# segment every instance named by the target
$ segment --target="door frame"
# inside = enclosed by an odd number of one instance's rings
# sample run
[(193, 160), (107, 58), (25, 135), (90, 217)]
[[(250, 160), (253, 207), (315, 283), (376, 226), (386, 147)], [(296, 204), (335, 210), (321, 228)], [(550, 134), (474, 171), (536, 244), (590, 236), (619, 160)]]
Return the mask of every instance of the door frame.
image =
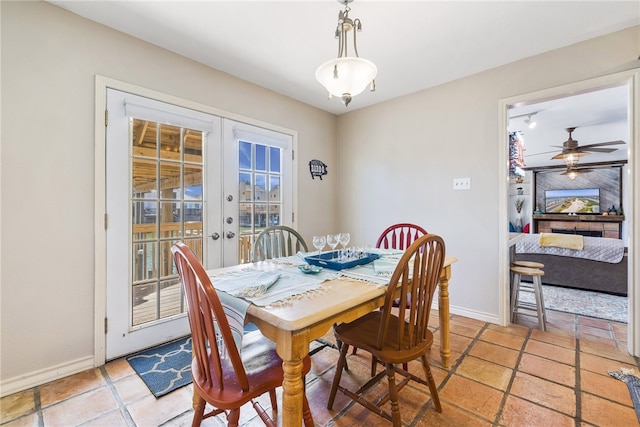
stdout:
[(508, 203), (508, 148), (509, 140), (507, 127), (508, 123), (508, 110), (510, 105), (533, 103), (569, 96), (602, 88), (617, 86), (627, 86), (629, 93), (629, 118), (628, 122), (630, 139), (629, 144), (628, 169), (630, 175), (628, 181), (630, 187), (626, 193), (630, 197), (625, 204), (625, 211), (629, 219), (628, 230), (629, 236), (628, 261), (628, 305), (629, 309), (628, 326), (628, 352), (635, 356), (640, 356), (640, 319), (640, 268), (635, 267), (640, 265), (640, 198), (636, 196), (640, 188), (640, 172), (636, 170), (640, 165), (640, 68), (613, 74), (499, 100), (499, 139), (499, 164), (504, 166), (499, 168), (499, 203), (503, 208), (499, 209), (499, 272), (500, 276), (499, 299), (499, 322), (503, 326), (510, 324), (509, 307), (509, 288), (510, 282), (508, 240), (509, 240), (507, 207)]
[[(107, 254), (105, 222), (106, 214), (106, 112), (106, 93), (109, 88), (150, 98), (226, 118), (290, 135), (292, 139), (292, 148), (295, 154), (298, 147), (298, 135), (296, 131), (229, 112), (182, 98), (99, 75), (95, 75), (94, 150), (94, 190), (95, 194), (94, 205), (94, 351), (94, 366), (103, 366), (106, 361), (106, 336), (105, 332), (106, 314), (106, 258)], [(292, 173), (293, 198), (292, 203), (293, 212), (298, 212), (298, 171), (296, 158), (294, 155)]]

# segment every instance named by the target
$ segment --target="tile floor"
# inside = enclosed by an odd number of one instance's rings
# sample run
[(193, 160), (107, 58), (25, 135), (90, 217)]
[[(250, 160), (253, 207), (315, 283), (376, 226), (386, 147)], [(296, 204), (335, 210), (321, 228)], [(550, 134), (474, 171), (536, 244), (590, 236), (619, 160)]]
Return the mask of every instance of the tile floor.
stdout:
[[(438, 333), (430, 357), (443, 408), (442, 414), (435, 412), (427, 388), (410, 385), (402, 391), (400, 405), (404, 424), (408, 426), (609, 426), (622, 427), (639, 425), (626, 384), (607, 375), (607, 371), (628, 367), (639, 371), (640, 360), (628, 355), (626, 348), (626, 324), (548, 310), (548, 332), (535, 329), (534, 318), (506, 328), (454, 315), (451, 319), (452, 367), (448, 370), (443, 369), (439, 357)], [(184, 387), (156, 400), (123, 358), (104, 366), (2, 398), (0, 424), (4, 427), (27, 426), (189, 426), (192, 418), (191, 400), (192, 386)], [(334, 349), (324, 348), (314, 355), (312, 372), (307, 376), (307, 393), (317, 426), (391, 425), (387, 421), (350, 402), (339, 391), (333, 410), (326, 410), (326, 402), (338, 355)], [(369, 373), (369, 356), (361, 351), (349, 358), (350, 372), (342, 376), (344, 381), (363, 381)], [(262, 425), (251, 408), (242, 410), (241, 423), (245, 426)], [(226, 425), (221, 417), (204, 421), (205, 427)], [(432, 325), (437, 329), (437, 313), (432, 313)], [(421, 372), (414, 361), (409, 370)], [(332, 340), (330, 333), (325, 339)]]

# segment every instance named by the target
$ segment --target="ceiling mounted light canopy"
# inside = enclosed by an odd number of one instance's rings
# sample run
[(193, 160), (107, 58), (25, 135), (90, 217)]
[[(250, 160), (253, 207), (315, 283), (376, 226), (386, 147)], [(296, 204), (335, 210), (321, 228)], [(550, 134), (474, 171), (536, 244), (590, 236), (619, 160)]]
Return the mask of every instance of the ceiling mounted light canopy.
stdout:
[(524, 123), (530, 128), (528, 129), (533, 129), (536, 125), (537, 124), (536, 121), (531, 119), (531, 117), (538, 113), (533, 113), (528, 115), (527, 119), (524, 120)]
[(526, 117), (524, 120), (524, 124), (530, 129), (532, 129), (536, 127), (537, 123), (532, 117), (538, 114), (541, 111), (534, 111), (534, 112), (523, 114), (513, 116), (509, 117), (509, 121), (510, 120)]
[[(371, 92), (375, 90), (375, 78), (377, 74), (377, 68), (373, 62), (359, 57), (357, 48), (356, 35), (362, 29), (360, 19), (350, 19), (348, 4), (354, 0), (337, 0), (345, 6), (345, 10), (338, 13), (338, 24), (335, 31), (335, 36), (338, 40), (338, 57), (328, 61), (319, 66), (315, 73), (316, 79), (329, 91), (329, 97), (338, 96), (347, 107), (353, 97), (359, 95), (369, 84)], [(353, 56), (349, 56), (348, 47), (348, 35), (349, 31), (353, 31)]]

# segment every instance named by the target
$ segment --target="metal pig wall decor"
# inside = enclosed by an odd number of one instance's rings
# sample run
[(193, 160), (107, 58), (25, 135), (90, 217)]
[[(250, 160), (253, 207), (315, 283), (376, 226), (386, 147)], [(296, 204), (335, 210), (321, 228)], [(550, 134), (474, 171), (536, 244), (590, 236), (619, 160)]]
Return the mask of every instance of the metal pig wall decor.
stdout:
[(309, 168), (312, 179), (315, 179), (316, 176), (320, 178), (320, 180), (322, 180), (322, 176), (327, 174), (327, 165), (322, 162), (322, 161), (314, 159), (309, 162)]

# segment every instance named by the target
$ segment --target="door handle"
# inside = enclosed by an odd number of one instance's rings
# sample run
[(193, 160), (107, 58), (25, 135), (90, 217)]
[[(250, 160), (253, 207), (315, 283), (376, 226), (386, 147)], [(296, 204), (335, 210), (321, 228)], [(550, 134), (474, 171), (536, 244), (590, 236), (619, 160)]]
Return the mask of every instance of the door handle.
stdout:
[(226, 238), (230, 239), (235, 237), (235, 233), (231, 231), (228, 231), (226, 234)]
[(220, 238), (220, 234), (215, 232), (210, 236), (213, 240), (218, 240)]

